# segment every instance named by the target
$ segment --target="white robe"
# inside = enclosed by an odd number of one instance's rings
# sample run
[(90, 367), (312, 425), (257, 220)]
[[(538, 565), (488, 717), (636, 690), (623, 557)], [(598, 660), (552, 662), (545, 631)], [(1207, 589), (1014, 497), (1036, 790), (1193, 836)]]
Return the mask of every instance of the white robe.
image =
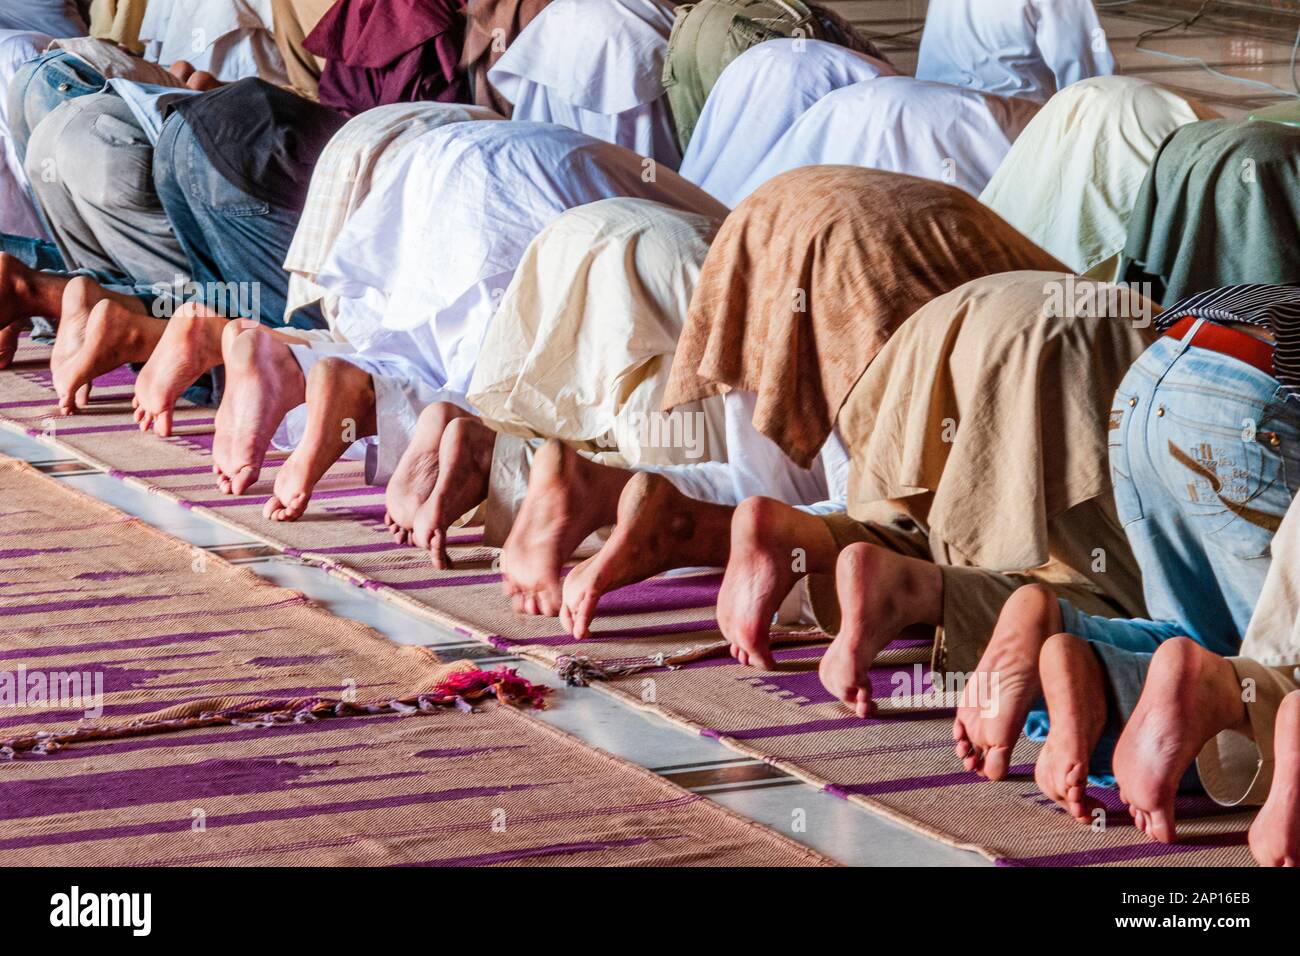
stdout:
[(1117, 73), (1117, 67), (1091, 0), (930, 0), (916, 71), (916, 77), (1007, 96), (1023, 97), (1042, 103), (1059, 90), (1082, 79)]
[[(0, 175), (0, 232), (13, 235), (49, 238), (38, 214), (29, 190), (27, 174), (12, 141), (8, 119), (8, 96), (0, 95)], [(21, 66), (40, 55), (52, 40), (51, 36), (15, 30), (2, 30), (0, 34), (0, 94), (7, 90), (14, 75)]]
[(728, 210), (676, 174), (660, 167), (649, 182), (643, 156), (551, 123), (456, 123), (428, 132), (411, 143), (383, 176), (340, 234), (317, 281), (340, 302), (336, 328), (357, 350), (346, 357), (373, 375), (379, 423), (378, 458), (372, 461), (372, 480), (383, 481), (404, 449), (419, 411), (434, 400), (464, 404), (480, 347), (496, 308), (530, 242), (566, 209), (612, 196), (635, 196), (720, 219)]
[(852, 165), (912, 175), (953, 184), (977, 196), (983, 190), (1019, 134), (1037, 112), (1038, 105), (1026, 100), (998, 96), (900, 76), (884, 76), (854, 84), (826, 95), (800, 117), (735, 193), (737, 203), (773, 177), (796, 168), (815, 165)]
[(887, 63), (831, 43), (816, 40), (780, 38), (755, 45), (731, 62), (723, 71), (705, 103), (680, 168), (681, 175), (733, 208), (743, 196), (739, 191), (777, 142), (810, 107), (835, 90), (883, 75), (896, 75), (896, 70)]
[(88, 32), (86, 22), (72, 0), (4, 0), (0, 5), (0, 32), (17, 31), (28, 31), (59, 38), (83, 36)]
[(810, 469), (800, 468), (771, 440), (757, 431), (752, 424), (757, 398), (751, 391), (731, 390), (723, 396), (726, 460), (642, 468), (660, 474), (684, 494), (698, 500), (734, 506), (755, 495), (771, 497), (813, 514), (826, 514), (845, 511), (847, 506), (847, 488), (850, 460), (837, 432), (833, 430)]
[(671, 9), (656, 0), (553, 0), (518, 36), (488, 73), (489, 80), (512, 105), (515, 120), (556, 123), (622, 146), (676, 169), (681, 158), (661, 79), (673, 19)]
[(148, 5), (140, 30), (140, 39), (145, 45), (145, 58), (168, 67), (182, 59), (226, 83), (249, 77), (258, 77), (277, 85), (289, 86), (285, 64), (273, 36), (272, 1), (268, 0), (156, 0)]

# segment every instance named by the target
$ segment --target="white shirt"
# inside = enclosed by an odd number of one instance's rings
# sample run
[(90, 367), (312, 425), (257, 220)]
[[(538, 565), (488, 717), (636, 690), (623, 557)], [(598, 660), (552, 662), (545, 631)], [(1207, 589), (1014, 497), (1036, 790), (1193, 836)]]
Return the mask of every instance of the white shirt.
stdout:
[(851, 462), (837, 430), (832, 430), (810, 469), (800, 468), (771, 440), (757, 431), (752, 424), (757, 398), (753, 392), (731, 389), (723, 397), (727, 461), (642, 468), (662, 475), (684, 494), (698, 500), (735, 506), (752, 496), (767, 496), (813, 514), (828, 514), (846, 510), (848, 478)]
[(276, 85), (289, 85), (286, 68), (272, 33), (272, 0), (167, 0), (148, 4), (141, 26), (140, 37), (146, 48), (145, 57), (168, 67), (182, 59), (225, 82), (256, 76)]
[(86, 23), (72, 0), (3, 0), (0, 10), (0, 31), (30, 31), (61, 38), (86, 35)]
[(489, 72), (488, 79), (511, 104), (515, 120), (557, 123), (645, 155), (676, 169), (681, 159), (661, 77), (673, 20), (671, 9), (656, 0), (553, 0), (527, 25)]
[(826, 95), (800, 117), (735, 193), (738, 201), (775, 176), (796, 168), (814, 165), (851, 165), (907, 174), (953, 184), (977, 196), (982, 191), (1019, 134), (1037, 112), (1038, 105), (1030, 101), (987, 94), (901, 76), (884, 76), (854, 84)]
[(897, 72), (887, 63), (831, 43), (816, 40), (780, 38), (755, 45), (731, 62), (723, 71), (706, 100), (680, 168), (681, 175), (733, 208), (742, 196), (740, 190), (763, 159), (803, 113), (832, 91), (882, 75), (893, 75)]
[(1117, 67), (1091, 0), (930, 0), (916, 71), (917, 78), (942, 82), (1003, 95), (1024, 97), (1043, 103), (1060, 89), (1085, 78), (1117, 73)]
[(566, 209), (612, 196), (640, 197), (721, 219), (727, 209), (668, 169), (657, 168), (648, 182), (646, 160), (634, 152), (550, 123), (455, 123), (428, 132), (412, 142), (377, 183), (337, 239), (319, 277), (319, 284), (340, 299), (338, 329), (354, 345), (377, 339), (386, 331), (408, 332), (412, 340), (399, 349), (405, 357), (418, 361), (433, 384), (466, 391), (477, 360), (478, 350), (496, 306), (530, 242)]
[[(48, 237), (28, 190), (28, 179), (23, 164), (14, 147), (8, 122), (8, 97), (0, 94), (0, 155), (4, 159), (0, 164), (0, 232), (19, 236)], [(0, 35), (0, 93), (7, 90), (14, 75), (22, 65), (35, 58), (48, 46), (52, 39), (49, 35), (13, 30), (1, 30)]]

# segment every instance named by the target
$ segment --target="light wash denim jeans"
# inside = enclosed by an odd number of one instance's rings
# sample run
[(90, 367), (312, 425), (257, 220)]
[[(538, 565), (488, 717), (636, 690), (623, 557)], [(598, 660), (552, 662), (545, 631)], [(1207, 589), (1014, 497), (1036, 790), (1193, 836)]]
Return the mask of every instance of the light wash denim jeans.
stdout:
[(65, 50), (52, 50), (21, 66), (12, 78), (8, 93), (8, 115), (11, 137), (20, 160), (25, 160), (31, 133), (42, 119), (67, 100), (102, 91), (108, 82), (99, 71), (78, 57)]
[(1182, 340), (1165, 337), (1153, 344), (1135, 363), (1117, 391), (1110, 418), (1110, 458), (1117, 512), (1142, 571), (1149, 620), (1108, 619), (1085, 614), (1062, 602), (1063, 630), (1092, 642), (1109, 677), (1113, 724), (1094, 756), (1093, 773), (1107, 773), (1114, 739), (1136, 703), (1151, 655), (1163, 641), (1185, 635), (1222, 656), (1236, 653), (1268, 572), (1271, 541), (1300, 484), (1300, 398), (1289, 396), (1276, 379), (1235, 358), (1189, 345), (1199, 323)]

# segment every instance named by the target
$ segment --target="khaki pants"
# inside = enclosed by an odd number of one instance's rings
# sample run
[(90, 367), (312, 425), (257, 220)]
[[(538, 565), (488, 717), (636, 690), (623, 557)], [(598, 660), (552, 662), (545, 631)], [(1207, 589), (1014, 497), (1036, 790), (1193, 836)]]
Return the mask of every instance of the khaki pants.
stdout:
[(307, 51), (304, 44), (306, 38), (333, 5), (334, 0), (272, 0), (273, 29), (277, 45), (286, 66), (286, 73), (294, 90), (313, 101), (318, 100), (318, 84), (325, 62)]
[(1197, 757), (1197, 771), (1207, 794), (1219, 804), (1227, 806), (1258, 806), (1265, 801), (1272, 783), (1274, 764), (1274, 726), (1283, 698), (1300, 687), (1297, 681), (1300, 667), (1270, 667), (1247, 658), (1228, 658), (1248, 695), (1246, 707), (1253, 739), (1232, 731), (1223, 732), (1210, 741)]
[[(940, 673), (969, 673), (975, 670), (988, 644), (1004, 604), (1014, 591), (1027, 584), (1048, 585), (1059, 597), (1079, 607), (1097, 608), (1093, 613), (1112, 615), (1130, 613), (1136, 590), (1135, 577), (1126, 566), (1112, 568), (1115, 594), (1108, 594), (1080, 571), (1057, 559), (1041, 568), (1007, 574), (967, 565), (941, 541), (933, 540), (918, 524), (887, 503), (880, 502), (860, 521), (841, 513), (822, 517), (840, 550), (859, 542), (874, 545), (904, 556), (936, 563), (943, 579), (942, 624), (936, 631), (931, 666)], [(818, 575), (809, 577), (809, 593), (818, 625), (829, 634), (837, 633), (840, 627), (840, 608), (833, 575)], [(1109, 553), (1125, 554), (1121, 531), (1091, 519), (1089, 502), (1072, 510), (1075, 519), (1088, 521), (1095, 541), (1115, 537)]]

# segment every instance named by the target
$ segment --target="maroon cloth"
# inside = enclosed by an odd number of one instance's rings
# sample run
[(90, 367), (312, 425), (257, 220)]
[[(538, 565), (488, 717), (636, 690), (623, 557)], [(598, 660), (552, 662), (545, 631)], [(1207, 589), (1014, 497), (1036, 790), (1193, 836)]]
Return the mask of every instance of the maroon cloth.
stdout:
[(306, 50), (327, 61), (319, 85), (320, 103), (352, 117), (379, 105), (418, 101), (463, 102), (466, 97), (465, 74), (459, 65), (464, 37), (463, 0), (338, 0), (305, 40)]

